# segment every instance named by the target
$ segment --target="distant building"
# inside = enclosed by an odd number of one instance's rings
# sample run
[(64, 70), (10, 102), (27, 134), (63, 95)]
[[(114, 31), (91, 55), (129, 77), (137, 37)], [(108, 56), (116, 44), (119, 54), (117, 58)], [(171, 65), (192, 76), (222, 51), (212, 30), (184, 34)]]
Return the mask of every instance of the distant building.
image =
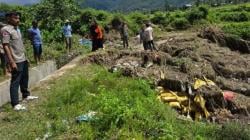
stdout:
[(184, 4), (183, 7), (183, 9), (188, 9), (192, 7), (194, 5), (190, 4)]

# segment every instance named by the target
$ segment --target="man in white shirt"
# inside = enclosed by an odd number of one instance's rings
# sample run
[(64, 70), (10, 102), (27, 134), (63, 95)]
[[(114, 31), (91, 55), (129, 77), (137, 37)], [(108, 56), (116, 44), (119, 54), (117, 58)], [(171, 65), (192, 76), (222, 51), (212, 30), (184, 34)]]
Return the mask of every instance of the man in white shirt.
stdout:
[(147, 45), (150, 50), (151, 48), (151, 51), (156, 50), (157, 50), (154, 44), (153, 37), (153, 29), (150, 25), (150, 23), (146, 23), (146, 27), (145, 31), (147, 35)]

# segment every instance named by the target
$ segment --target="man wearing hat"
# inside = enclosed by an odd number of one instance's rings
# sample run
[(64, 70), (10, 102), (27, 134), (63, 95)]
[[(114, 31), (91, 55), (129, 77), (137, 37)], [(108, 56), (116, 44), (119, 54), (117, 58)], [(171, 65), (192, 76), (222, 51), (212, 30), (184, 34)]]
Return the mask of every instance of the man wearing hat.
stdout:
[(40, 29), (38, 27), (38, 21), (34, 20), (33, 22), (32, 20), (32, 26), (29, 30), (28, 28), (29, 38), (30, 39), (33, 46), (33, 52), (35, 61), (37, 64), (41, 61), (42, 47), (42, 39)]
[(62, 30), (63, 30), (63, 34), (65, 39), (66, 47), (66, 48), (69, 54), (71, 47), (72, 49), (72, 32), (71, 34), (72, 30), (69, 20), (65, 20), (65, 23)]
[(21, 90), (23, 99), (28, 100), (39, 98), (34, 96), (30, 96), (30, 93), (28, 89), (29, 74), (28, 71), (28, 63), (27, 59), (25, 55), (25, 50), (24, 45), (22, 39), (21, 33), (18, 27), (20, 23), (19, 13), (15, 12), (11, 12), (7, 14), (6, 13), (7, 22), (8, 24), (1, 29), (1, 37), (4, 50), (8, 59), (8, 63), (10, 66), (11, 75), (10, 92), (11, 104), (15, 110), (19, 111), (20, 110), (24, 110), (27, 108), (19, 103), (19, 94), (18, 96), (19, 85)]

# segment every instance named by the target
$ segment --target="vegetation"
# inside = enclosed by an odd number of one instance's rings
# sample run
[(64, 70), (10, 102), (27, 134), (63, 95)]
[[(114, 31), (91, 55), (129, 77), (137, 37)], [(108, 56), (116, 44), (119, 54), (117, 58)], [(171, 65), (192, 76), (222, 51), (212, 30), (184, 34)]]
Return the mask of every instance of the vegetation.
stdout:
[[(249, 130), (244, 126), (237, 124), (229, 124), (222, 127), (215, 125), (206, 123), (192, 122), (176, 119), (176, 113), (166, 105), (157, 100), (157, 96), (150, 86), (150, 82), (140, 79), (136, 79), (124, 77), (118, 72), (113, 74), (109, 73), (103, 68), (99, 66), (87, 65), (89, 66), (81, 66), (69, 72), (61, 78), (52, 81), (36, 90), (35, 94), (43, 95), (39, 101), (31, 103), (29, 111), (20, 113), (13, 111), (8, 104), (3, 108), (7, 113), (0, 117), (0, 139), (29, 139), (44, 138), (45, 134), (52, 139), (129, 139), (133, 138), (137, 140), (140, 139), (249, 139), (250, 135)], [(85, 122), (77, 123), (75, 118), (90, 111), (94, 111), (98, 113), (91, 119)]]
[[(167, 29), (171, 28), (176, 29), (184, 29), (201, 24), (216, 24), (220, 26), (225, 32), (236, 35), (241, 38), (248, 39), (249, 33), (249, 26), (250, 14), (249, 15), (250, 7), (250, 3), (239, 5), (231, 5), (219, 7), (212, 8), (207, 5), (202, 5), (198, 7), (194, 7), (190, 9), (182, 10), (178, 10), (170, 12), (161, 11), (143, 12), (135, 11), (137, 12), (132, 12), (127, 15), (123, 15), (122, 13), (111, 13), (106, 11), (102, 11), (91, 9), (81, 9), (80, 5), (73, 0), (62, 0), (54, 2), (53, 0), (44, 0), (40, 3), (29, 7), (17, 6), (12, 6), (1, 4), (0, 7), (2, 12), (13, 10), (19, 10), (22, 14), (22, 26), (21, 24), (22, 31), (26, 31), (31, 25), (31, 21), (35, 19), (40, 20), (40, 27), (42, 30), (45, 43), (46, 42), (55, 42), (62, 41), (61, 34), (61, 27), (66, 19), (68, 19), (72, 22), (73, 28), (74, 33), (78, 34), (83, 35), (87, 34), (90, 22), (95, 18), (103, 27), (111, 25), (116, 26), (122, 21), (126, 21), (128, 25), (131, 30), (130, 34), (134, 34), (138, 32), (142, 23), (151, 20), (158, 27), (163, 29)], [(234, 26), (237, 26), (240, 25), (240, 28), (234, 28)], [(116, 24), (117, 21), (121, 21)]]

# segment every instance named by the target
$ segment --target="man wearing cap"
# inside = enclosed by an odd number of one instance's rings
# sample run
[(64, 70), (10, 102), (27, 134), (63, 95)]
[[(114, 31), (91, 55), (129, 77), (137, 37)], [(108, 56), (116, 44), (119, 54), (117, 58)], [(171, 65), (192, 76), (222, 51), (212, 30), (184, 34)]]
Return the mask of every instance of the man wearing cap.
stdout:
[(34, 58), (36, 63), (38, 64), (41, 60), (42, 48), (42, 39), (40, 31), (38, 27), (38, 23), (35, 19), (32, 23), (32, 26), (29, 30), (28, 28), (29, 37), (32, 43), (33, 47)]
[(68, 23), (70, 23), (69, 20), (66, 20), (62, 30), (63, 30), (63, 34), (65, 39), (66, 47), (66, 48), (68, 52), (68, 54), (72, 46), (72, 32), (71, 34), (72, 30), (71, 25)]
[(8, 62), (10, 66), (11, 76), (10, 90), (11, 104), (13, 106), (14, 110), (24, 110), (27, 108), (19, 103), (19, 97), (18, 93), (19, 87), (20, 86), (22, 94), (23, 99), (29, 100), (39, 98), (34, 96), (30, 96), (30, 92), (28, 90), (28, 82), (29, 78), (28, 67), (28, 62), (25, 55), (25, 51), (22, 39), (21, 33), (18, 27), (20, 21), (19, 17), (19, 13), (15, 12), (11, 12), (7, 14), (6, 15), (6, 16), (8, 24), (4, 27), (1, 30), (1, 34), (3, 47), (5, 52), (8, 59)]

